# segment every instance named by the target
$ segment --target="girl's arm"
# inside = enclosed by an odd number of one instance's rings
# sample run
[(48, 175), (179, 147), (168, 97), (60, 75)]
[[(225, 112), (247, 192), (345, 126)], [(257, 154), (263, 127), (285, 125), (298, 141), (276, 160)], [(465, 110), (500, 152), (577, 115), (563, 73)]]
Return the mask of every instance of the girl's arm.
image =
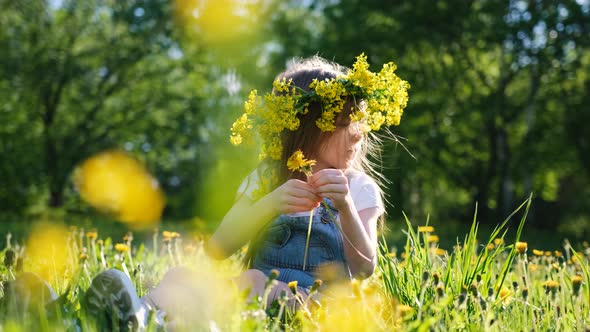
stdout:
[(247, 195), (243, 195), (232, 207), (224, 217), (220, 224), (206, 245), (206, 249), (210, 256), (220, 259), (226, 258), (249, 241), (257, 236), (266, 224), (281, 214), (309, 211), (318, 206), (321, 199), (310, 185), (300, 180), (291, 179), (254, 203)]
[(331, 199), (335, 207), (339, 212), (340, 224), (345, 235), (344, 244), (344, 254), (350, 267), (351, 271), (354, 276), (367, 277), (373, 273), (377, 262), (377, 222), (381, 212), (377, 207), (364, 209), (357, 212), (349, 190), (348, 181), (342, 170), (334, 169), (325, 169), (314, 173), (310, 179), (312, 186), (316, 188), (321, 197), (327, 197)]

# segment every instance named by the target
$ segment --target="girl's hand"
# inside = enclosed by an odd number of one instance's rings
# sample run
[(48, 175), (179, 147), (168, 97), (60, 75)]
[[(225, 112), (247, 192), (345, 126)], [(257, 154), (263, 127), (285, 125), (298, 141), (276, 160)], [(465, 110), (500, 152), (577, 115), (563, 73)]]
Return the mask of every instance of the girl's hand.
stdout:
[(271, 194), (273, 197), (273, 205), (276, 209), (277, 214), (285, 214), (309, 211), (319, 206), (321, 199), (316, 190), (307, 183), (296, 179), (292, 179), (287, 181), (282, 185), (275, 189)]
[(308, 181), (312, 187), (314, 187), (318, 194), (322, 197), (330, 198), (336, 209), (341, 210), (349, 207), (352, 201), (349, 190), (348, 180), (343, 171), (339, 169), (322, 169), (309, 177)]

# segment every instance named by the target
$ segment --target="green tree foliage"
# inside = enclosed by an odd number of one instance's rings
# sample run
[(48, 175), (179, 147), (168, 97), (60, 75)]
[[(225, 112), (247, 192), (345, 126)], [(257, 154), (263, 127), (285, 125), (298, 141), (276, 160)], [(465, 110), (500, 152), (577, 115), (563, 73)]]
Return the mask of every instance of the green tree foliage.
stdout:
[(411, 82), (410, 102), (397, 133), (408, 140), (405, 144), (416, 157), (412, 158), (397, 145), (387, 146), (384, 157), (387, 177), (392, 181), (388, 192), (397, 212), (403, 209), (415, 217), (422, 212), (431, 213), (439, 220), (469, 220), (474, 201), (479, 203), (481, 221), (496, 222), (514, 208), (515, 204), (533, 190), (535, 197), (532, 223), (553, 228), (560, 222), (581, 214), (588, 218), (588, 135), (582, 132), (588, 116), (588, 63), (590, 7), (588, 3), (574, 0), (550, 1), (467, 1), (455, 0), (398, 2), (370, 0), (319, 1), (300, 2), (290, 1), (275, 15), (274, 21), (282, 47), (275, 56), (277, 68), (289, 56), (306, 56), (317, 53), (340, 63), (351, 64), (356, 55), (364, 51), (375, 68), (392, 59), (398, 64), (400, 76)]
[(204, 89), (206, 75), (198, 46), (183, 47), (176, 36), (168, 1), (98, 1), (42, 1), (0, 1), (2, 19), (0, 23), (0, 97), (0, 153), (2, 161), (0, 198), (3, 210), (20, 211), (44, 193), (48, 193), (48, 206), (62, 207), (70, 175), (75, 165), (88, 156), (105, 148), (125, 148), (145, 159), (169, 190), (198, 179), (198, 168), (193, 165), (202, 147), (201, 125), (203, 121), (200, 109), (203, 95), (214, 88)]

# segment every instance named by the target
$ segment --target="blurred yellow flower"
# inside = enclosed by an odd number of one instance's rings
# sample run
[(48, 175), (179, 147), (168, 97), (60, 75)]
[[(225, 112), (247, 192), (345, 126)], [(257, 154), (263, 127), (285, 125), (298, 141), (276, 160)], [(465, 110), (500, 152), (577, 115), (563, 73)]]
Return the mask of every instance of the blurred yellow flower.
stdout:
[(436, 235), (430, 235), (427, 237), (427, 241), (428, 243), (439, 242), (439, 237)]
[(528, 245), (527, 242), (516, 242), (515, 247), (518, 254), (522, 254), (526, 252), (527, 250)]
[(543, 256), (544, 252), (541, 250), (533, 249), (532, 251), (533, 255), (538, 256)]
[(412, 313), (414, 309), (410, 306), (401, 304), (397, 306), (397, 310), (400, 315), (403, 316), (407, 315)]
[(65, 271), (68, 258), (67, 230), (62, 224), (43, 222), (38, 224), (34, 225), (26, 244), (26, 252), (31, 264), (31, 271), (37, 273), (44, 279), (51, 283), (63, 277)]
[(508, 289), (503, 287), (500, 291), (499, 294), (499, 295), (502, 300), (506, 300), (510, 295), (511, 297), (512, 292)]
[(559, 286), (559, 284), (557, 281), (551, 280), (547, 280), (543, 285), (546, 291), (547, 292), (552, 291), (550, 292), (555, 293), (557, 290)]
[(123, 151), (111, 150), (103, 152), (91, 157), (78, 166), (74, 173), (74, 180), (76, 187), (82, 198), (94, 207), (104, 212), (113, 214), (119, 220), (128, 224), (133, 228), (144, 228), (152, 225), (160, 219), (165, 202), (164, 196), (157, 182), (139, 162)]
[(434, 227), (432, 226), (419, 226), (418, 228), (418, 232), (425, 233), (430, 233), (434, 232)]
[(498, 246), (502, 244), (504, 244), (504, 242), (503, 238), (495, 238), (494, 241), (493, 241), (496, 246)]
[(86, 233), (86, 237), (91, 240), (95, 240), (97, 237), (97, 232), (95, 231), (90, 231)]
[(115, 244), (115, 250), (121, 253), (129, 252), (130, 250), (129, 246), (125, 244), (124, 244), (119, 243)]

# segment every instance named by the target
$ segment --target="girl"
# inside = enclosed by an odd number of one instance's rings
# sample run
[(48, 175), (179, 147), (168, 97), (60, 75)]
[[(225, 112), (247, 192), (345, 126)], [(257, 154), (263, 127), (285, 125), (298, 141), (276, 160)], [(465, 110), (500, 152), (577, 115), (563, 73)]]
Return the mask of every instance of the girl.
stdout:
[[(384, 212), (382, 192), (376, 182), (368, 173), (375, 173), (367, 161), (367, 153), (375, 150), (375, 139), (367, 134), (372, 129), (376, 129), (389, 118), (380, 120), (368, 107), (374, 104), (367, 92), (378, 78), (393, 79), (391, 70), (381, 76), (368, 71), (365, 59), (361, 54), (352, 71), (317, 56), (297, 61), (277, 77), (272, 94), (265, 97), (265, 108), (257, 114), (256, 96), (246, 103), (246, 113), (234, 124), (232, 140), (238, 143), (247, 135), (242, 129), (262, 123), (259, 133), (263, 133), (263, 152), (265, 159), (258, 168), (246, 178), (239, 188), (237, 200), (208, 242), (208, 252), (214, 257), (225, 258), (250, 241), (247, 263), (248, 268), (237, 280), (238, 287), (250, 290), (251, 297), (262, 295), (270, 273), (274, 270), (278, 271), (278, 282), (272, 287), (268, 302), (272, 302), (283, 291), (289, 292), (288, 282), (296, 281), (300, 295), (305, 299), (316, 278), (325, 281), (342, 278), (365, 278), (373, 273), (377, 259), (377, 224)], [(315, 161), (309, 176), (288, 169), (289, 158), (297, 151)], [(405, 102), (398, 100), (399, 106), (388, 111), (398, 112), (397, 123)], [(398, 79), (394, 88), (405, 91), (406, 83)], [(313, 214), (309, 244), (307, 239), (311, 210)], [(275, 129), (283, 121), (285, 128)], [(384, 113), (390, 117), (395, 117), (394, 113)], [(269, 130), (274, 125), (275, 133)], [(369, 83), (367, 76), (374, 80)]]

